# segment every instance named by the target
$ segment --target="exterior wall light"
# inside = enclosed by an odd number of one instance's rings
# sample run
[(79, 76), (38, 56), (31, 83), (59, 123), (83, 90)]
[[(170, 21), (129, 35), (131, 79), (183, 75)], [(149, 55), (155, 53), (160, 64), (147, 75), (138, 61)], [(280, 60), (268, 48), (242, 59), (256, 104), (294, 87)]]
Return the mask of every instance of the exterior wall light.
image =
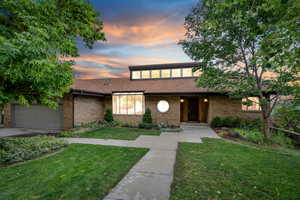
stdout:
[(204, 102), (208, 102), (208, 99), (206, 98), (205, 97)]
[(180, 102), (183, 103), (184, 101), (184, 99), (180, 99)]

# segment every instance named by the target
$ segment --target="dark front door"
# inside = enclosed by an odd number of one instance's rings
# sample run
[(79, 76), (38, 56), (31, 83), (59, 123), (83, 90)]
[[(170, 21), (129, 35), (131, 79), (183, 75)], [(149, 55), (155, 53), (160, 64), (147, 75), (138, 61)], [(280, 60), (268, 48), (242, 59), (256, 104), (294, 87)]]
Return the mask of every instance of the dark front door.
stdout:
[(191, 121), (198, 121), (199, 119), (199, 102), (198, 98), (192, 98), (188, 99), (188, 120)]

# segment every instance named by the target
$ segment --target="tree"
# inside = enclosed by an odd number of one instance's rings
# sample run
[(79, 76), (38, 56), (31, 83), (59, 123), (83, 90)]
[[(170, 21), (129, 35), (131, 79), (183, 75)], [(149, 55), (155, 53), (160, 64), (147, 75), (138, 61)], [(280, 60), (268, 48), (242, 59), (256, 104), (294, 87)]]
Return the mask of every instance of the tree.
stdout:
[[(299, 24), (300, 20), (299, 13), (299, 0), (226, 0), (222, 1), (216, 0), (206, 0), (198, 4), (185, 19), (186, 39), (179, 42), (182, 46), (184, 50), (192, 59), (201, 62), (200, 66), (193, 70), (201, 69), (203, 73), (199, 76), (198, 86), (203, 87), (212, 88), (219, 92), (225, 93), (234, 98), (239, 98), (253, 96), (257, 96), (262, 110), (263, 129), (262, 132), (267, 140), (270, 136), (270, 116), (273, 109), (281, 95), (291, 95), (299, 85), (295, 84), (299, 71), (300, 56), (299, 43), (300, 39)], [(254, 103), (249, 100), (243, 104), (249, 104)]]
[(152, 124), (152, 116), (150, 108), (147, 108), (145, 111), (145, 112), (143, 116), (143, 123), (147, 123)]
[(111, 109), (107, 109), (104, 116), (104, 120), (107, 122), (113, 122), (114, 121), (113, 114)]
[(55, 107), (59, 98), (61, 98), (73, 81), (72, 61), (65, 61), (61, 58), (68, 56), (78, 56), (78, 50), (76, 44), (76, 39), (81, 38), (87, 47), (92, 48), (93, 43), (99, 40), (105, 40), (103, 31), (103, 23), (98, 19), (98, 14), (91, 5), (84, 0), (22, 0), (15, 1), (7, 0), (0, 0), (0, 104), (4, 104), (13, 101), (17, 101), (23, 104), (28, 105), (34, 103), (39, 103)]

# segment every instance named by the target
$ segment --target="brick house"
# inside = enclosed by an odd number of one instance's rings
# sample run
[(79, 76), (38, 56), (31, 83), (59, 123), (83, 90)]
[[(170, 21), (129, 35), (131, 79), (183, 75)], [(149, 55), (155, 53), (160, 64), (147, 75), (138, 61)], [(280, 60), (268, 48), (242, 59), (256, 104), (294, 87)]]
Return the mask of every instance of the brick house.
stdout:
[(252, 119), (259, 118), (260, 114), (259, 108), (255, 106), (248, 107), (241, 104), (242, 99), (231, 99), (227, 96), (216, 92), (210, 89), (196, 87), (195, 78), (199, 76), (199, 72), (192, 72), (192, 67), (199, 65), (196, 63), (176, 63), (172, 64), (164, 64), (133, 66), (129, 66), (130, 77), (126, 78), (92, 79), (77, 79), (71, 87), (70, 93), (66, 94), (56, 110), (53, 110), (41, 105), (34, 105), (27, 107), (17, 104), (10, 104), (5, 106), (4, 111), (4, 127), (11, 127), (37, 128), (50, 129), (69, 129), (77, 125), (90, 122), (103, 120), (106, 109), (112, 109), (115, 120), (125, 122), (139, 124), (142, 120), (142, 116), (146, 108), (151, 108), (154, 124), (162, 123), (179, 126), (181, 122), (195, 122), (210, 123), (215, 116), (226, 117), (236, 117)]

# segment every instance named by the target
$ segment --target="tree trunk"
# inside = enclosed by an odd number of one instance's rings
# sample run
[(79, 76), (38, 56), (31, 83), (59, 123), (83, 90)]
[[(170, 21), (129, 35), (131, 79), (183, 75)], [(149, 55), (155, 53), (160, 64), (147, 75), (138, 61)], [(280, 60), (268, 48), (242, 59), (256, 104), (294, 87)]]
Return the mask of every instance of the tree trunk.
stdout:
[(271, 135), (270, 126), (271, 128), (271, 121), (270, 116), (271, 104), (268, 97), (266, 98), (267, 102), (267, 104), (265, 101), (265, 104), (261, 105), (262, 115), (262, 132), (266, 141), (268, 141), (270, 139)]

